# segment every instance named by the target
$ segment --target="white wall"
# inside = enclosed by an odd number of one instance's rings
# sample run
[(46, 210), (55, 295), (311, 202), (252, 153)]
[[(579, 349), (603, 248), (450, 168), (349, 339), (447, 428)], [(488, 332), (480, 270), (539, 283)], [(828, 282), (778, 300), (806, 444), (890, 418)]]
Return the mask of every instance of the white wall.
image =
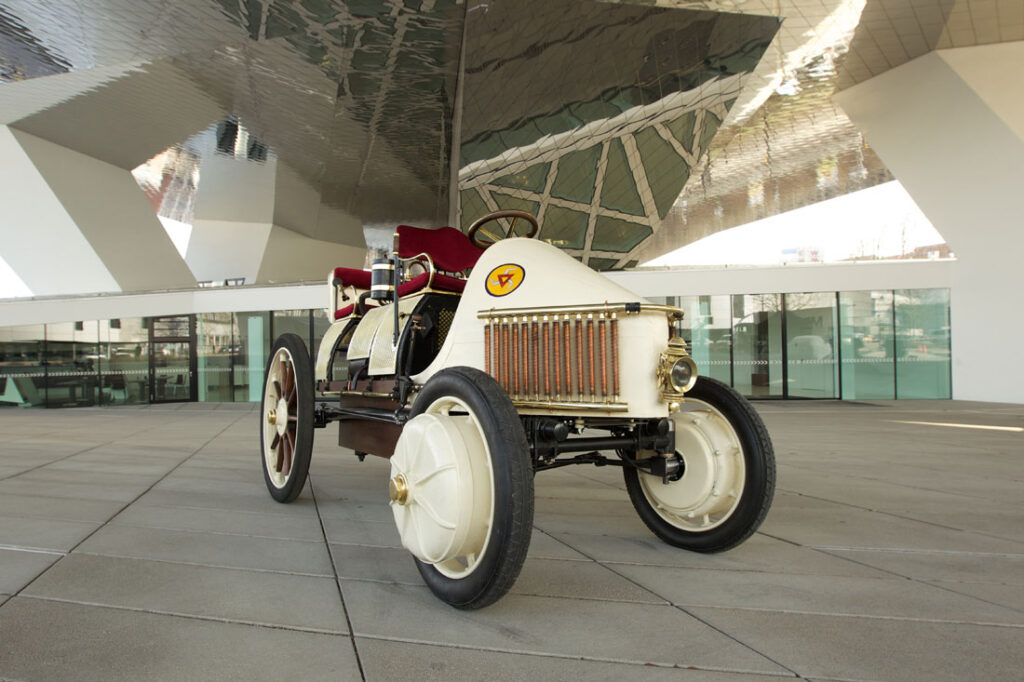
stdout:
[[(608, 273), (610, 279), (642, 296), (662, 296), (801, 292), (915, 288), (947, 288), (956, 263), (946, 261), (789, 266), (776, 268), (670, 269)], [(5, 325), (12, 325), (204, 312), (249, 311), (314, 308), (326, 307), (328, 292), (326, 284), (233, 287), (146, 294), (0, 301), (0, 321)]]
[[(196, 281), (170, 239), (139, 186), (129, 171), (23, 132), (12, 129), (14, 135), (77, 228), (89, 243), (117, 282), (119, 291), (141, 291), (194, 286)], [(34, 211), (38, 204), (23, 199), (29, 211)]]
[(5, 261), (35, 295), (121, 291), (118, 283), (86, 239), (7, 125), (0, 127), (0, 248)]
[[(952, 279), (953, 396), (959, 399), (1024, 403), (1024, 369), (1019, 361), (1020, 341), (1024, 336), (1024, 317), (1016, 311), (1024, 285), (1024, 274), (1020, 254), (1024, 252), (1024, 233), (1020, 198), (1024, 185), (1024, 141), (1019, 134), (1024, 101), (1020, 94), (1024, 84), (1024, 52), (1020, 44), (957, 49), (947, 53), (933, 52), (840, 93), (834, 97), (959, 257)], [(995, 94), (990, 70), (998, 70), (1006, 96)], [(1009, 63), (996, 61), (1007, 56), (1017, 61)]]
[(212, 312), (233, 312), (318, 308), (326, 307), (328, 295), (326, 283), (272, 287), (246, 286), (144, 294), (67, 297), (44, 299), (20, 299), (0, 301), (0, 325), (10, 326), (46, 323)]
[(221, 281), (225, 279), (244, 277), (247, 283), (255, 283), (272, 228), (271, 223), (232, 221), (201, 219), (197, 217), (194, 221), (185, 259), (196, 279), (200, 281)]
[(663, 296), (708, 295), (771, 293), (792, 293), (950, 287), (956, 263), (951, 261), (893, 261), (889, 262), (856, 262), (836, 264), (798, 264), (774, 267), (686, 268), (664, 268), (605, 273), (612, 280), (644, 297)]

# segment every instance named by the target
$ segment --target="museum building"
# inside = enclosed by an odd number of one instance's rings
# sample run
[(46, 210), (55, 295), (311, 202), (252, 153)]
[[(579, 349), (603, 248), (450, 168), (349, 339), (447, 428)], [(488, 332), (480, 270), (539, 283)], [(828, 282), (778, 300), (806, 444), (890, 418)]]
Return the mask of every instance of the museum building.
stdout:
[[(1012, 75), (1024, 57), (1024, 2), (787, 1), (614, 3), (561, 0), (472, 3), (450, 0), (391, 2), (192, 0), (152, 3), (105, 0), (83, 12), (76, 3), (3, 0), (0, 7), (0, 267), (9, 284), (0, 301), (0, 406), (60, 407), (188, 401), (253, 403), (262, 397), (263, 373), (274, 338), (296, 332), (314, 350), (331, 322), (325, 278), (336, 267), (365, 268), (400, 224), (466, 227), (491, 210), (525, 210), (540, 219), (540, 238), (652, 301), (678, 306), (686, 313), (678, 327), (701, 371), (756, 399), (958, 399), (1024, 402), (1023, 373), (1010, 359), (1024, 324), (1006, 305), (1024, 285), (1017, 257), (1024, 246), (1014, 193), (1024, 179), (1024, 102)], [(956, 254), (955, 259), (815, 263), (754, 267), (640, 268), (656, 257), (734, 227), (893, 181), (898, 180)]]

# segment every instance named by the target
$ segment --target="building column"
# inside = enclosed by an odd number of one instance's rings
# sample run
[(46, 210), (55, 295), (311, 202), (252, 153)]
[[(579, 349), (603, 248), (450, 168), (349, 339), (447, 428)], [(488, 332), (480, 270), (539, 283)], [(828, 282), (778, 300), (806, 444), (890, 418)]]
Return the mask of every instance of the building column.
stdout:
[(951, 289), (953, 397), (957, 399), (1024, 403), (1024, 370), (1019, 359), (1024, 320), (1019, 310), (1024, 283), (1024, 212), (1020, 199), (1024, 186), (1024, 45), (1018, 42), (932, 52), (836, 95), (835, 99), (951, 247), (957, 257)]

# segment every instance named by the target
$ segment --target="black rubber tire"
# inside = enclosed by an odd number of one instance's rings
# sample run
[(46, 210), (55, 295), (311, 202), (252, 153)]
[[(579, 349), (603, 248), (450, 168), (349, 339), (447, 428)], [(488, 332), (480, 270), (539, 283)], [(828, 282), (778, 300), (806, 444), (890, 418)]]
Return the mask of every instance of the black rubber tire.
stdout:
[(472, 410), (486, 435), (494, 478), (494, 517), (486, 550), (475, 570), (464, 578), (456, 579), (447, 577), (433, 566), (412, 557), (426, 584), (438, 598), (456, 608), (468, 610), (481, 608), (492, 604), (506, 594), (515, 582), (525, 561), (532, 533), (534, 506), (533, 472), (528, 445), (521, 421), (509, 397), (492, 377), (477, 369), (465, 367), (445, 368), (431, 378), (417, 396), (411, 412), (411, 417), (420, 414), (439, 398), (450, 396), (459, 398)]
[(680, 529), (659, 515), (647, 497), (640, 482), (638, 469), (623, 467), (626, 486), (631, 500), (640, 517), (652, 532), (668, 544), (688, 550), (705, 553), (721, 552), (739, 545), (753, 534), (763, 521), (771, 505), (775, 488), (776, 468), (772, 443), (764, 423), (748, 401), (728, 385), (708, 377), (699, 377), (694, 387), (685, 395), (708, 403), (722, 413), (737, 435), (742, 448), (745, 465), (745, 484), (737, 506), (723, 523), (707, 531), (696, 532)]
[[(264, 388), (259, 417), (261, 467), (268, 490), (275, 500), (282, 503), (291, 502), (299, 496), (306, 482), (311, 459), (314, 434), (313, 409), (314, 404), (313, 373), (311, 361), (303, 340), (297, 334), (287, 333), (280, 336), (273, 345), (264, 375)], [(295, 415), (294, 429), (289, 426), (288, 431), (294, 431), (294, 448), (290, 454), (291, 463), (289, 472), (283, 485), (279, 487), (273, 483), (266, 454), (265, 433), (264, 426), (268, 411), (275, 406), (267, 404), (267, 384), (271, 379), (271, 367), (280, 349), (285, 349), (290, 356), (294, 372), (294, 398), (289, 401), (289, 412)]]

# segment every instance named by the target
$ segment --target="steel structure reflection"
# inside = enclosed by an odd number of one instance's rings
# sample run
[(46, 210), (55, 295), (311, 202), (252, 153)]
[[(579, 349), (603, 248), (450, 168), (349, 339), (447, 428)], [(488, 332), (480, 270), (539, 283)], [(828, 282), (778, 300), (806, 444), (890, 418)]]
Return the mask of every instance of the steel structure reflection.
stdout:
[[(1024, 38), (1024, 0), (1008, 0), (996, 9), (968, 0), (659, 0), (655, 3), (578, 0), (492, 0), (486, 3), (451, 0), (104, 0), (84, 5), (68, 1), (0, 0), (0, 124), (127, 171), (144, 165), (144, 190), (161, 216), (187, 222), (190, 216), (250, 225), (293, 236), (294, 259), (251, 267), (259, 281), (318, 278), (302, 254), (325, 252), (324, 243), (364, 248), (364, 230), (378, 225), (468, 223), (487, 209), (521, 208), (542, 214), (545, 238), (599, 269), (625, 267), (727, 227), (891, 179), (888, 171), (830, 99), (834, 92), (936, 48)], [(94, 232), (81, 230), (123, 290), (140, 280), (122, 276)], [(220, 188), (219, 178), (232, 178), (233, 201), (205, 201), (203, 187)], [(220, 150), (224, 128), (235, 125), (233, 154)], [(244, 205), (255, 198), (270, 198), (255, 217)], [(182, 282), (177, 271), (157, 286)]]

